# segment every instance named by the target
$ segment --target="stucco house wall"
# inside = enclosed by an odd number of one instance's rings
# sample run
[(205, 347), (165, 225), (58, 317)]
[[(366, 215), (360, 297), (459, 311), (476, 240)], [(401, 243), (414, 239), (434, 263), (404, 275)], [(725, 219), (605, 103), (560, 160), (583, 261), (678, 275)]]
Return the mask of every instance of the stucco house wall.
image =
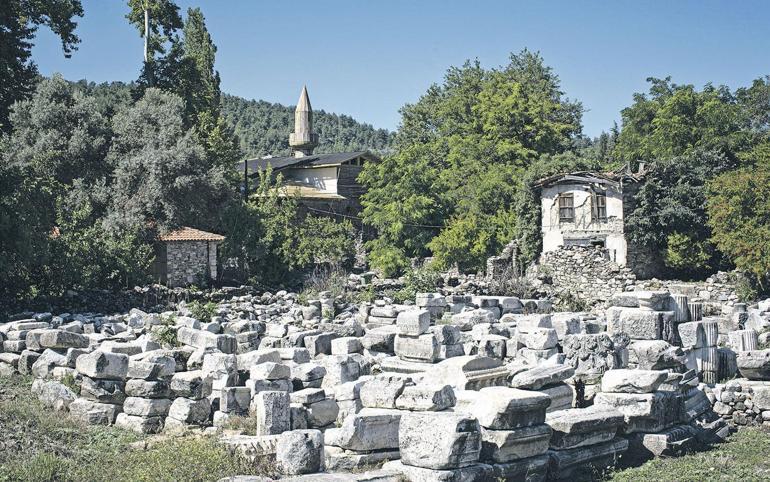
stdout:
[[(626, 265), (628, 247), (624, 233), (623, 202), (622, 192), (610, 185), (603, 186), (599, 192), (604, 192), (606, 196), (606, 220), (597, 220), (593, 215), (592, 192), (590, 184), (557, 184), (543, 187), (541, 193), (541, 229), (543, 237), (543, 253), (553, 251), (565, 245), (590, 245), (601, 242), (608, 251), (611, 260), (620, 265)], [(565, 193), (572, 193), (574, 201), (574, 218), (573, 222), (559, 221), (559, 196)]]
[(284, 169), (282, 172), (285, 181), (290, 181), (299, 182), (306, 185), (314, 187), (326, 193), (337, 194), (338, 166), (328, 166), (326, 167), (300, 168), (294, 168)]

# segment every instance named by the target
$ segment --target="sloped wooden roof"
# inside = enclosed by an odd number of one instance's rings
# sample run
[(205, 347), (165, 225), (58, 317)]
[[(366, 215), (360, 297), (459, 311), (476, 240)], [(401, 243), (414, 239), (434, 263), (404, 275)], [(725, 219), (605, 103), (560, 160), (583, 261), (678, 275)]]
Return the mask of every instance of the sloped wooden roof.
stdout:
[(243, 172), (245, 168), (250, 176), (255, 175), (259, 172), (266, 169), (270, 165), (275, 172), (285, 168), (292, 167), (308, 167), (328, 165), (338, 165), (357, 158), (361, 157), (371, 161), (379, 161), (378, 157), (367, 151), (321, 154), (299, 157), (289, 156), (251, 159), (238, 163), (237, 167), (239, 171)]
[(162, 241), (222, 241), (226, 238), (221, 235), (204, 231), (189, 227), (183, 227), (158, 237)]
[(641, 177), (622, 172), (610, 172), (602, 173), (586, 171), (580, 171), (569, 173), (562, 173), (543, 178), (532, 184), (536, 187), (542, 187), (557, 184), (567, 183), (571, 184), (576, 183), (582, 183), (605, 184), (616, 186), (623, 181), (638, 182)]

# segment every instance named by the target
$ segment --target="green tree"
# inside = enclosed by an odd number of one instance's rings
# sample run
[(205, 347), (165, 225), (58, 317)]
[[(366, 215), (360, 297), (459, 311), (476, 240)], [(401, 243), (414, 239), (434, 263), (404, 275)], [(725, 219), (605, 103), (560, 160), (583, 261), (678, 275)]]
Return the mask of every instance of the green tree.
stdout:
[(83, 16), (81, 0), (3, 0), (0, 4), (0, 67), (0, 131), (8, 132), (11, 127), (9, 120), (10, 109), (14, 102), (26, 98), (31, 94), (38, 75), (36, 64), (31, 60), (33, 41), (36, 31), (40, 25), (48, 26), (61, 40), (65, 57), (69, 58), (80, 40), (74, 33), (77, 25), (74, 18)]
[(205, 18), (199, 8), (192, 8), (188, 10), (183, 32), (184, 36), (183, 44), (184, 60), (188, 65), (186, 78), (181, 79), (181, 94), (185, 102), (185, 110), (187, 121), (194, 125), (200, 142), (204, 148), (211, 163), (230, 167), (242, 157), (237, 138), (221, 114), (220, 74), (215, 70), (215, 56), (217, 50), (205, 25)]
[(711, 235), (708, 225), (705, 207), (707, 198), (706, 185), (711, 178), (736, 167), (736, 163), (720, 152), (691, 150), (688, 154), (654, 162), (649, 165), (643, 183), (636, 196), (636, 206), (626, 219), (627, 235), (631, 241), (660, 254), (673, 277), (699, 277), (720, 266), (721, 260), (718, 252), (707, 242)]
[(765, 289), (770, 269), (770, 156), (756, 159), (755, 164), (720, 174), (708, 184), (708, 199), (707, 203), (708, 223), (712, 231), (712, 240), (721, 252), (726, 254), (739, 270), (752, 274)]
[(144, 59), (145, 63), (151, 63), (155, 56), (166, 52), (166, 43), (174, 41), (176, 31), (182, 28), (182, 20), (179, 14), (179, 8), (173, 0), (128, 0), (130, 11), (126, 16), (130, 23), (137, 28), (141, 36), (145, 39), (144, 52)]
[(515, 211), (517, 195), (524, 187), (521, 180), (528, 167), (543, 154), (555, 154), (569, 149), (580, 132), (581, 105), (564, 98), (558, 78), (538, 54), (525, 50), (512, 56), (508, 65), (498, 69), (485, 70), (477, 61), (448, 69), (442, 85), (432, 85), (416, 104), (402, 108), (402, 124), (396, 136), (395, 153), (379, 164), (366, 167), (360, 178), (369, 188), (363, 199), (365, 222), (377, 229), (379, 238), (368, 243), (373, 265), (391, 274), (407, 264), (406, 258), (433, 253), (439, 265), (446, 267), (456, 263), (465, 269), (481, 268), (485, 258), (498, 250), (512, 238), (518, 229), (519, 219)]
[(125, 228), (133, 226), (144, 226), (149, 221), (163, 231), (184, 224), (192, 224), (200, 228), (212, 227), (217, 222), (218, 210), (229, 202), (235, 194), (230, 187), (224, 167), (210, 167), (203, 150), (197, 142), (193, 132), (185, 129), (183, 123), (184, 106), (181, 98), (150, 87), (140, 101), (114, 116), (113, 125), (115, 136), (108, 158), (115, 166), (109, 223), (112, 228)]
[(74, 89), (72, 85), (57, 74), (51, 78), (43, 80), (37, 87), (35, 93), (30, 99), (21, 101), (14, 106), (11, 118), (14, 128), (8, 144), (6, 160), (12, 164), (28, 167), (35, 176), (53, 179), (68, 186), (75, 178), (82, 178), (90, 181), (107, 176), (112, 169), (105, 161), (111, 135), (108, 121), (100, 112), (95, 100)]
[[(6, 162), (0, 162), (0, 305), (3, 299), (22, 299), (38, 293), (35, 286), (40, 284), (48, 272), (47, 267), (51, 259), (49, 245), (51, 231), (54, 224), (54, 193), (57, 187), (49, 181), (35, 176), (26, 168), (11, 165)], [(0, 155), (5, 150), (0, 139)]]
[(621, 111), (623, 127), (619, 135), (614, 154), (620, 161), (631, 163), (634, 168), (637, 161), (651, 161), (685, 155), (695, 150), (720, 152), (732, 158), (749, 145), (750, 137), (746, 129), (749, 124), (746, 110), (726, 87), (715, 87), (709, 84), (698, 92), (693, 85), (677, 85), (668, 77), (664, 79), (647, 78), (651, 85), (648, 94), (634, 93), (634, 104)]

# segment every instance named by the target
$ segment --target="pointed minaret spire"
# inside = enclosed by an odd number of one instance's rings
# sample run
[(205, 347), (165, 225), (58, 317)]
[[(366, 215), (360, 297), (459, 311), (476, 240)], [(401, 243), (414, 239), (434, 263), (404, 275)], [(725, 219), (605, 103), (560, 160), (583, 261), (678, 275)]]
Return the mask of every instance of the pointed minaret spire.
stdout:
[(302, 157), (312, 155), (314, 149), (318, 144), (318, 136), (313, 131), (312, 109), (306, 87), (304, 85), (295, 110), (295, 123), (294, 132), (290, 134), (289, 140), (289, 144), (295, 157)]

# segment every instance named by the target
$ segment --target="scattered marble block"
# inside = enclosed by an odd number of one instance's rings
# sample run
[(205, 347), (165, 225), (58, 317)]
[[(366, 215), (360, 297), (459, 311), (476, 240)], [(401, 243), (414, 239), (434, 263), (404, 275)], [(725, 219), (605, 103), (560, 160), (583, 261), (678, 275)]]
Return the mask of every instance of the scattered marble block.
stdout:
[(480, 460), (491, 463), (506, 463), (543, 454), (548, 450), (551, 436), (551, 429), (548, 425), (543, 424), (512, 430), (490, 430), (482, 427), (482, 446)]
[(322, 468), (323, 456), (323, 434), (318, 430), (294, 430), (279, 434), (276, 450), (276, 460), (281, 469), (282, 473), (289, 475), (295, 475), (319, 472)]
[(665, 456), (675, 456), (685, 453), (690, 449), (695, 446), (697, 442), (698, 430), (690, 425), (677, 425), (656, 433), (635, 433), (628, 436), (629, 444), (629, 453), (646, 458)]
[(162, 429), (164, 420), (162, 416), (152, 416), (148, 417), (129, 415), (126, 413), (121, 413), (117, 415), (115, 422), (115, 426), (123, 428), (139, 433), (150, 434), (159, 433)]
[(94, 351), (94, 352), (78, 357), (76, 361), (76, 367), (77, 371), (86, 376), (96, 379), (121, 380), (126, 378), (128, 370), (129, 361), (129, 357), (123, 354)]
[(482, 482), (495, 480), (495, 471), (493, 466), (485, 464), (481, 464), (471, 465), (456, 469), (442, 470), (437, 470), (413, 466), (404, 463), (400, 460), (393, 460), (384, 464), (382, 468), (385, 470), (398, 472), (404, 476), (406, 480), (410, 481), (429, 482)]
[(82, 398), (77, 398), (69, 404), (69, 410), (72, 417), (86, 424), (93, 425), (108, 425), (113, 424), (117, 416), (122, 410), (122, 406), (114, 404), (100, 403)]
[(372, 451), (361, 451), (347, 450), (336, 446), (326, 445), (324, 448), (324, 466), (327, 471), (341, 472), (346, 471), (355, 471), (372, 467), (387, 461), (399, 459), (400, 454), (398, 449), (387, 449)]
[(756, 350), (737, 353), (737, 360), (738, 369), (742, 376), (750, 380), (770, 380), (770, 350)]
[(601, 387), (602, 392), (621, 393), (651, 393), (658, 389), (663, 382), (667, 380), (667, 372), (660, 370), (617, 369), (605, 372), (602, 378)]
[(509, 372), (503, 365), (501, 360), (487, 357), (468, 355), (447, 359), (432, 366), (425, 376), (428, 379), (437, 384), (447, 384), (458, 390), (478, 390), (485, 387), (500, 386), (506, 385)]
[(401, 410), (420, 411), (440, 411), (454, 406), (456, 402), (454, 391), (450, 385), (427, 385), (421, 384), (414, 386), (407, 386), (396, 400), (395, 407)]
[(399, 449), (399, 424), (401, 417), (405, 412), (391, 409), (383, 409), (363, 408), (360, 412), (347, 417), (339, 428), (327, 429), (325, 433), (325, 444), (348, 450), (358, 451), (395, 450)]
[(531, 390), (539, 390), (543, 387), (556, 384), (565, 380), (573, 376), (575, 371), (571, 366), (559, 364), (550, 366), (538, 366), (518, 373), (510, 380), (510, 387)]
[(537, 391), (550, 396), (551, 402), (545, 413), (572, 408), (576, 397), (576, 393), (573, 386), (563, 382), (562, 382), (542, 388)]
[(597, 393), (594, 400), (596, 406), (612, 407), (623, 414), (625, 419), (622, 429), (622, 433), (644, 432), (648, 433), (661, 431), (677, 423), (681, 416), (681, 406), (679, 394), (674, 392), (658, 392), (643, 394), (609, 393)]
[(408, 379), (401, 376), (377, 376), (367, 381), (360, 387), (360, 398), (363, 406), (373, 408), (396, 408), (396, 401), (400, 396), (404, 390)]
[(460, 391), (456, 392), (457, 401), (455, 411), (469, 414), (477, 418), (480, 424), (487, 429), (500, 430), (509, 430), (537, 425), (544, 423), (546, 410), (550, 403), (550, 397), (542, 393), (505, 387), (487, 387), (477, 391)]
[(583, 480), (579, 475), (579, 471), (595, 469), (600, 471), (609, 466), (614, 465), (618, 458), (628, 449), (629, 443), (625, 438), (617, 437), (612, 440), (598, 444), (573, 448), (564, 450), (549, 450), (550, 463), (548, 474), (549, 478), (559, 480)]
[(549, 413), (546, 417), (546, 424), (550, 426), (553, 432), (550, 442), (550, 448), (557, 450), (561, 450), (597, 444), (612, 440), (616, 436), (618, 429), (624, 422), (624, 417), (621, 412), (607, 407), (599, 406), (593, 406), (585, 408), (568, 409)]
[(401, 416), (398, 436), (401, 461), (407, 465), (433, 469), (455, 469), (474, 464), (478, 461), (481, 448), (481, 435), (479, 422), (471, 416), (462, 413), (448, 412), (409, 412)]

